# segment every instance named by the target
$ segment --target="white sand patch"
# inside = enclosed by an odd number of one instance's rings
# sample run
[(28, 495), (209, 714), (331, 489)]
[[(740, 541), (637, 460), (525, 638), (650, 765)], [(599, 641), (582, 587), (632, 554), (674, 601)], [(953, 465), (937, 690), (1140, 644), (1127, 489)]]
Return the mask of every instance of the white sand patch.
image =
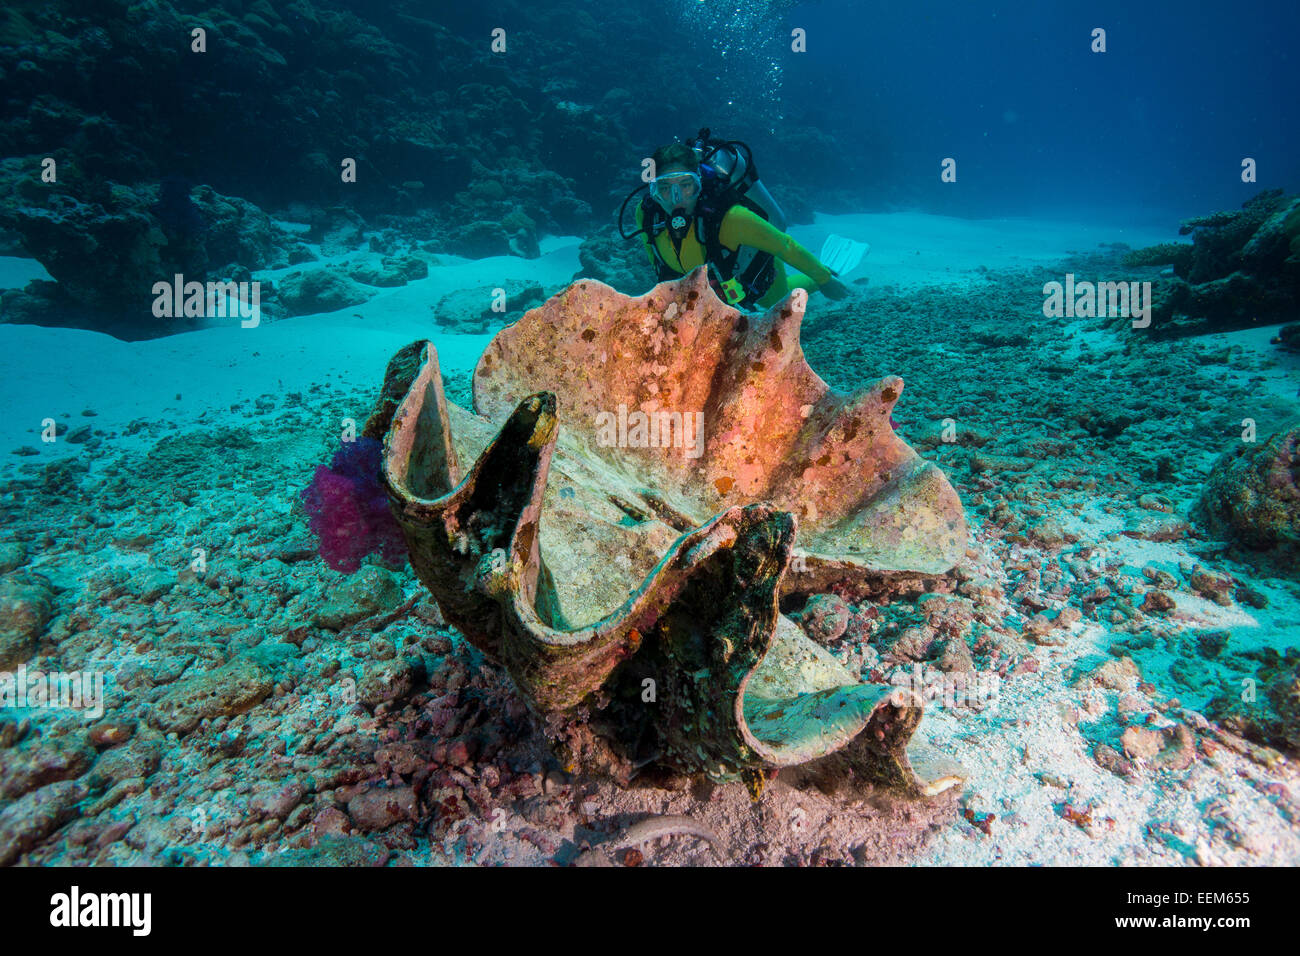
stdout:
[(34, 279), (48, 280), (52, 278), (42, 265), (36, 259), (7, 256), (0, 256), (0, 290), (21, 289)]
[[(1221, 373), (1249, 383), (1251, 387), (1263, 393), (1297, 405), (1296, 411), (1300, 414), (1300, 353), (1287, 352), (1269, 342), (1278, 332), (1280, 325), (1271, 325), (1203, 336), (1198, 340), (1212, 351), (1228, 346), (1238, 347), (1261, 367), (1256, 370), (1248, 370), (1221, 365)], [(1295, 315), (1290, 321), (1300, 321), (1300, 315)]]
[(1119, 537), (1100, 543), (1098, 547), (1109, 553), (1110, 559), (1118, 559), (1122, 565), (1137, 572), (1148, 565), (1167, 568), (1171, 565), (1191, 567), (1199, 561), (1179, 542), (1164, 542), (1120, 535)]
[[(362, 305), (330, 313), (263, 322), (255, 328), (240, 328), (237, 320), (215, 321), (211, 328), (138, 342), (124, 342), (104, 334), (82, 330), (0, 324), (0, 400), (7, 413), (0, 422), (0, 461), (12, 466), (77, 452), (79, 445), (40, 442), (41, 421), (49, 416), (73, 429), (83, 425), (117, 432), (136, 419), (164, 420), (182, 429), (206, 412), (222, 416), (208, 425), (249, 424), (245, 412), (230, 413), (230, 406), (263, 395), (305, 392), (316, 383), (358, 388), (368, 395), (376, 394), (388, 359), (403, 345), (423, 337), (434, 340), (444, 372), (472, 369), (492, 335), (450, 334), (437, 330), (431, 311), (443, 295), (462, 287), (500, 284), (510, 279), (538, 281), (548, 288), (563, 286), (578, 269), (577, 240), (558, 238), (546, 242), (548, 253), (532, 261), (508, 256), (474, 261), (447, 257), (425, 279), (382, 291)], [(122, 451), (136, 444), (151, 446), (157, 437), (118, 436), (114, 446)], [(256, 274), (262, 280), (320, 265), (316, 263)], [(23, 444), (40, 450), (40, 456), (22, 457), (8, 454)], [(350, 254), (336, 260), (360, 259), (369, 254)], [(0, 263), (16, 273), (12, 258)], [(81, 417), (85, 408), (97, 412), (96, 417)], [(359, 422), (369, 409), (357, 408)]]
[[(1109, 513), (1105, 510), (1106, 502), (1100, 499), (1091, 499), (1079, 512), (1065, 511), (1056, 516), (1064, 532), (1078, 535), (1086, 540), (1099, 542), (1108, 534), (1121, 532), (1124, 526), (1124, 520), (1121, 515)], [(1102, 542), (1097, 545), (1104, 552), (1111, 542)]]
[(1196, 629), (1214, 630), (1241, 627), (1257, 627), (1260, 623), (1253, 615), (1246, 613), (1246, 609), (1239, 605), (1221, 606), (1198, 595), (1179, 591), (1168, 592), (1173, 599), (1175, 606), (1170, 617), (1181, 625)]
[(965, 283), (979, 277), (977, 271), (981, 266), (991, 270), (1051, 264), (1075, 252), (1093, 252), (1101, 244), (1123, 242), (1135, 248), (1177, 240), (1176, 228), (1166, 230), (1022, 219), (974, 220), (917, 213), (865, 214), (817, 215), (813, 224), (791, 227), (791, 235), (814, 253), (831, 233), (871, 243), (871, 251), (848, 281), (867, 276), (873, 285), (911, 286), (924, 284)]
[[(1101, 767), (1091, 755), (1099, 733), (1089, 728), (1093, 722), (1113, 719), (1117, 691), (1073, 688), (1078, 672), (1099, 664), (1113, 636), (1099, 626), (1080, 627), (1065, 648), (1039, 649), (1040, 672), (1003, 681), (996, 707), (977, 714), (928, 708), (917, 734), (961, 762), (970, 774), (961, 802), (978, 815), (995, 814), (988, 836), (961, 819), (943, 830), (916, 863), (922, 865), (1155, 865), (1213, 863), (1294, 865), (1300, 861), (1300, 836), (1261, 791), (1268, 775), (1247, 760), (1225, 751), (1213, 760), (1201, 755), (1187, 771), (1156, 771), (1142, 767), (1138, 781), (1129, 781)], [(1083, 825), (1066, 818), (1066, 805), (1087, 818)], [(1065, 716), (1082, 707), (1077, 725)], [(1152, 727), (1168, 726), (1171, 721), (1157, 716)]]

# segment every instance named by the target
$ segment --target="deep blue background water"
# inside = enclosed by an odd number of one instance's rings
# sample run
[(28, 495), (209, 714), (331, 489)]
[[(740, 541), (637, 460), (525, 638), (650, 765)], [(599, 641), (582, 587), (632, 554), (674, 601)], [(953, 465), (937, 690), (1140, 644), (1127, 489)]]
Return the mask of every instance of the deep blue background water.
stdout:
[[(785, 58), (782, 98), (786, 114), (813, 115), (848, 148), (870, 151), (891, 199), (930, 211), (972, 216), (1046, 216), (1147, 222), (1168, 221), (1236, 206), (1263, 188), (1300, 188), (1300, 58), (1300, 5), (1293, 0), (1194, 3), (1160, 0), (1055, 3), (1033, 0), (987, 4), (955, 0), (910, 0), (898, 4), (826, 0), (796, 6), (785, 19), (808, 32), (808, 53)], [(940, 183), (939, 162), (950, 155), (958, 160), (958, 184)], [(1256, 158), (1258, 183), (1241, 183), (1241, 159)], [(1107, 53), (1090, 52), (1092, 28), (1106, 28)], [(862, 198), (870, 208), (886, 193), (874, 182)]]

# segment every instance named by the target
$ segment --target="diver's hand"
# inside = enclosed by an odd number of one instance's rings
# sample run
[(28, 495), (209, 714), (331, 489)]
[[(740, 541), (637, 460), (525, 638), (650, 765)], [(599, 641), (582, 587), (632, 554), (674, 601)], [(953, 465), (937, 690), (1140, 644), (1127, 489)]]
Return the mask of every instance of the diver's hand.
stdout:
[(841, 281), (834, 277), (832, 277), (818, 286), (818, 290), (828, 298), (833, 301), (839, 301), (847, 298), (850, 294), (850, 290)]

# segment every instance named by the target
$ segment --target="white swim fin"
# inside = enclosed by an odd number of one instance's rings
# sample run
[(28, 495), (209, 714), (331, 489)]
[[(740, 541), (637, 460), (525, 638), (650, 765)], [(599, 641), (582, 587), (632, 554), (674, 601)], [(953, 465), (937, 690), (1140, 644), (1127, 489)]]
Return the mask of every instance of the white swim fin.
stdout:
[(819, 257), (820, 261), (838, 275), (841, 279), (856, 268), (871, 248), (868, 243), (851, 240), (841, 236), (832, 234), (824, 242)]

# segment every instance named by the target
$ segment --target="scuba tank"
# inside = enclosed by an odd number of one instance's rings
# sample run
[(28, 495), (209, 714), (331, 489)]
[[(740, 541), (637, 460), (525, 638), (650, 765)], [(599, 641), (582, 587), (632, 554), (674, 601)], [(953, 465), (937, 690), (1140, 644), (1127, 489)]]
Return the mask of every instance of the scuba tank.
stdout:
[(712, 138), (710, 128), (702, 128), (690, 145), (699, 159), (702, 181), (713, 176), (721, 186), (733, 188), (738, 194), (751, 200), (763, 209), (769, 222), (783, 232), (786, 226), (784, 213), (759, 178), (750, 147), (740, 140), (725, 141)]
[[(719, 296), (734, 306), (750, 309), (770, 286), (775, 276), (775, 261), (770, 254), (743, 245), (733, 254), (720, 245), (718, 234), (722, 218), (733, 205), (742, 204), (783, 232), (786, 226), (784, 213), (759, 178), (750, 147), (742, 141), (713, 138), (709, 128), (702, 128), (688, 144), (698, 159), (702, 193), (696, 211), (697, 238), (705, 246), (711, 283)], [(654, 239), (666, 226), (665, 213), (648, 194), (641, 199), (642, 227), (630, 233), (624, 229), (626, 207), (638, 193), (649, 188), (644, 182), (629, 193), (620, 207), (617, 223), (621, 237), (629, 240), (643, 234), (649, 237), (660, 281), (676, 277), (678, 273), (661, 258)]]

